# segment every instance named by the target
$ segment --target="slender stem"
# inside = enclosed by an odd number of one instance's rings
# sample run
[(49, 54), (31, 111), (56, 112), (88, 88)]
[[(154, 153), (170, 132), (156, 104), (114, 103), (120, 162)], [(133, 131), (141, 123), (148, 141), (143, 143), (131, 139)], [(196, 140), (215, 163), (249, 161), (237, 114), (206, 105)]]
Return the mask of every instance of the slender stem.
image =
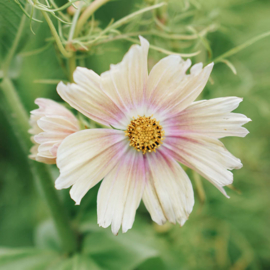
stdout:
[(15, 128), (16, 125), (16, 133), (20, 135), (19, 141), (22, 146), (23, 146), (24, 150), (28, 151), (31, 146), (30, 136), (28, 132), (29, 126), (29, 118), (26, 111), (23, 106), (15, 89), (12, 83), (9, 78), (4, 78), (1, 84), (0, 83), (1, 90), (2, 88), (3, 98), (2, 103), (5, 104), (6, 113), (10, 115), (9, 119), (11, 123), (16, 123)]
[(95, 0), (89, 5), (81, 15), (76, 26), (75, 30), (74, 37), (78, 36), (86, 22), (95, 11), (101, 7), (101, 6), (110, 1), (111, 0)]
[(270, 31), (265, 33), (264, 33), (253, 38), (238, 46), (230, 50), (219, 56), (213, 60), (211, 61), (214, 62), (222, 62), (220, 61), (235, 54), (249, 46), (258, 41), (266, 37), (270, 36)]
[(65, 15), (62, 11), (59, 10), (62, 10), (58, 8), (58, 7), (54, 1), (55, 0), (52, 0), (50, 1), (54, 8), (57, 9), (59, 14), (62, 18), (63, 19), (69, 22), (70, 21), (69, 17)]
[[(76, 239), (65, 210), (61, 203), (54, 187), (53, 180), (47, 165), (29, 160), (30, 169), (33, 173), (35, 179), (42, 192), (50, 211), (64, 251), (67, 252), (72, 252), (76, 250), (77, 246)], [(5, 112), (7, 117), (17, 136), (27, 156), (31, 144), (30, 137), (28, 133), (29, 125), (28, 121), (29, 119), (26, 111), (22, 104), (12, 83), (9, 78), (4, 78), (0, 86), (2, 90), (2, 100), (5, 107)]]
[(76, 56), (75, 54), (70, 58), (68, 59), (69, 73), (69, 78), (70, 82), (73, 82), (73, 73), (76, 68)]
[(4, 75), (5, 76), (8, 71), (8, 69), (18, 46), (20, 40), (24, 27), (26, 19), (26, 16), (22, 16), (18, 30), (16, 34), (16, 36), (13, 42), (11, 49), (10, 49), (8, 54), (2, 67), (2, 68)]
[(200, 201), (202, 202), (200, 203), (204, 203), (205, 202), (205, 198), (206, 198), (202, 182), (199, 174), (198, 173), (193, 171), (193, 178), (195, 182), (196, 187)]
[(77, 240), (74, 232), (71, 226), (70, 221), (68, 217), (67, 212), (60, 200), (58, 195), (55, 190), (54, 183), (49, 166), (45, 164), (33, 161), (29, 161), (32, 163), (32, 168), (33, 174), (37, 176), (36, 179), (38, 186), (41, 190), (42, 195), (46, 200), (48, 206), (61, 242), (62, 250), (69, 253), (75, 252), (77, 248)]
[(71, 52), (66, 51), (66, 50), (63, 45), (55, 28), (48, 14), (44, 11), (42, 11), (42, 13), (50, 28), (52, 34), (60, 51), (63, 55), (64, 57), (68, 58), (72, 56), (74, 54)]
[(93, 40), (92, 40), (87, 44), (93, 43), (109, 32), (114, 29), (116, 29), (125, 24), (135, 17), (139, 15), (149, 11), (160, 7), (164, 5), (166, 3), (161, 3), (154, 5), (137, 11), (124, 17), (117, 21), (113, 23), (111, 22), (105, 29), (101, 31), (97, 37)]
[(80, 2), (79, 6), (75, 13), (73, 17), (72, 24), (70, 28), (70, 30), (68, 40), (69, 42), (72, 41), (74, 34), (74, 33), (76, 26), (79, 16), (80, 13), (83, 5), (83, 2)]
[[(72, 24), (70, 30), (68, 39), (68, 43), (72, 43), (72, 41), (74, 34), (75, 29), (83, 4), (84, 3), (80, 2), (79, 7), (76, 11), (72, 21)], [(71, 56), (68, 60), (69, 74), (69, 78), (72, 83), (73, 79), (73, 73), (76, 67), (76, 53), (73, 53), (72, 58)]]

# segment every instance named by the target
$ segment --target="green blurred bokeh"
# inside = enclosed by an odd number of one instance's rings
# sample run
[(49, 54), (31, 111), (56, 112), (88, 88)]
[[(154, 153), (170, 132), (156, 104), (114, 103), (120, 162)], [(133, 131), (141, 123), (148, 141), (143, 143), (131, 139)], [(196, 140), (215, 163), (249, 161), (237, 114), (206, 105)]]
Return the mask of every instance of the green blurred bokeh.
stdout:
[[(120, 254), (127, 244), (135, 253), (146, 245), (151, 258), (135, 266), (131, 264), (126, 269), (229, 269), (237, 270), (248, 269), (270, 269), (270, 178), (270, 66), (270, 37), (256, 43), (230, 58), (237, 70), (237, 76), (224, 64), (219, 63), (215, 66), (212, 75), (212, 83), (208, 83), (202, 97), (207, 99), (226, 96), (239, 96), (244, 98), (237, 111), (248, 116), (253, 121), (246, 126), (251, 133), (245, 138), (227, 138), (222, 141), (231, 152), (242, 160), (243, 168), (234, 172), (234, 190), (227, 189), (230, 199), (226, 199), (219, 191), (205, 180), (202, 181), (206, 197), (204, 204), (199, 198), (197, 188), (189, 171), (195, 191), (195, 207), (185, 225), (181, 228), (175, 225), (156, 226), (142, 204), (138, 210), (133, 230), (115, 238), (108, 229), (99, 229), (96, 223), (96, 199), (98, 186), (87, 193), (80, 206), (75, 206), (66, 190), (59, 192), (76, 226), (80, 227), (83, 234), (91, 232), (84, 240), (93, 243), (87, 249), (108, 247), (106, 251), (91, 256), (98, 261), (104, 261), (103, 269), (122, 269), (114, 260), (125, 260), (115, 250), (119, 249)], [(27, 165), (27, 158), (21, 149), (3, 113), (0, 116), (1, 125), (0, 142), (1, 155), (0, 160), (0, 247), (30, 247), (36, 245), (42, 248), (48, 242), (52, 241), (45, 232), (45, 240), (39, 236), (39, 232), (46, 229), (49, 213), (43, 200), (40, 196)], [(219, 29), (207, 36), (215, 57), (255, 36), (270, 30), (270, 1), (231, 0), (206, 1), (190, 1), (192, 5), (199, 5), (198, 10), (200, 17), (219, 25)], [(28, 111), (35, 108), (34, 99), (38, 97), (47, 97), (60, 101), (55, 90), (56, 85), (34, 83), (34, 80), (46, 79), (67, 80), (60, 66), (54, 47), (52, 46), (47, 50), (37, 55), (25, 57), (18, 55), (13, 65), (17, 67), (14, 72), (14, 82), (23, 103)], [(101, 51), (87, 57), (86, 66), (99, 73), (108, 70), (110, 64), (119, 62), (131, 44), (127, 42), (120, 41), (107, 44)], [(100, 9), (96, 14), (96, 18), (105, 25), (113, 18), (119, 19), (137, 8), (141, 1), (122, 1), (113, 1)], [(42, 47), (50, 34), (47, 24), (34, 24), (35, 36), (29, 30), (25, 39), (30, 39), (23, 51), (28, 51)], [(150, 63), (155, 63), (164, 55), (150, 51)], [(168, 9), (172, 12), (179, 1), (169, 1)], [(204, 54), (193, 58), (192, 62), (205, 61)], [(167, 49), (174, 50), (174, 42), (166, 43)], [(126, 259), (133, 257), (133, 253), (126, 252)], [(57, 170), (55, 166), (53, 170), (57, 178)]]

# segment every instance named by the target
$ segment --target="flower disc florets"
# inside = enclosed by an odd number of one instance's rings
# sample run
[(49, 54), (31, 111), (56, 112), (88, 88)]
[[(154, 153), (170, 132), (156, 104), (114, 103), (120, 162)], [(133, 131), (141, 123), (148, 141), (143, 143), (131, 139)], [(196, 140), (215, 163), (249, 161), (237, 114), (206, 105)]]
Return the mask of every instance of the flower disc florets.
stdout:
[(154, 151), (155, 152), (158, 147), (162, 144), (163, 137), (165, 133), (162, 129), (162, 127), (156, 119), (151, 119), (152, 116), (147, 117), (143, 116), (137, 116), (139, 117), (133, 120), (132, 120), (128, 126), (126, 132), (125, 130), (125, 135), (129, 137), (130, 142), (130, 146), (132, 146), (138, 151), (142, 151), (144, 155), (146, 152), (150, 152)]

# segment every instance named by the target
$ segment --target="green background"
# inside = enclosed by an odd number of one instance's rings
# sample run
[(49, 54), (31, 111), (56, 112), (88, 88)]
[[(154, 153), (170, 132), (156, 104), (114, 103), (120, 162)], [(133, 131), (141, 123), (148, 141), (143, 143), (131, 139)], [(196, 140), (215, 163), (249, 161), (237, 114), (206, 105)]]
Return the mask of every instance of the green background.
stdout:
[[(230, 269), (234, 270), (251, 269), (270, 269), (270, 188), (270, 123), (270, 36), (243, 50), (229, 59), (237, 69), (237, 76), (223, 63), (216, 64), (211, 75), (212, 83), (208, 83), (202, 95), (205, 99), (227, 96), (239, 96), (245, 98), (237, 110), (253, 120), (246, 126), (250, 132), (246, 138), (227, 138), (222, 140), (230, 151), (242, 160), (243, 168), (234, 172), (234, 190), (227, 189), (230, 199), (226, 199), (217, 189), (203, 179), (205, 202), (199, 197), (196, 186), (189, 171), (195, 191), (195, 206), (190, 218), (183, 227), (167, 224), (161, 227), (154, 224), (143, 205), (139, 207), (133, 229), (116, 237), (107, 229), (99, 228), (96, 221), (96, 199), (98, 186), (87, 193), (80, 206), (75, 206), (66, 189), (58, 192), (73, 220), (74, 225), (80, 232), (81, 253), (69, 259), (56, 255), (59, 248), (59, 244), (48, 211), (28, 168), (27, 159), (2, 110), (0, 117), (1, 128), (0, 137), (0, 247), (0, 269), (139, 269)], [(184, 20), (182, 24), (169, 25), (180, 33), (186, 31), (186, 25), (198, 26), (214, 23), (219, 26), (218, 30), (208, 34), (207, 39), (212, 49), (214, 58), (253, 37), (270, 30), (270, 1), (229, 0), (213, 1), (205, 1), (190, 1), (192, 10), (196, 10), (195, 15)], [(25, 57), (21, 52), (37, 49), (45, 45), (45, 39), (50, 37), (50, 32), (45, 22), (41, 24), (33, 23), (34, 35), (31, 31), (27, 20), (27, 26), (17, 55), (14, 59), (9, 73), (28, 112), (35, 108), (34, 99), (38, 97), (47, 97), (60, 101), (55, 89), (56, 84), (40, 84), (33, 81), (44, 79), (67, 80), (57, 58), (54, 46), (37, 55)], [(0, 62), (4, 58), (14, 37), (22, 12), (14, 2), (0, 0)], [(131, 44), (126, 41), (117, 41), (96, 49), (87, 57), (86, 66), (99, 73), (109, 69), (109, 65), (120, 61)], [(105, 26), (113, 18), (118, 19), (138, 9), (143, 2), (118, 0), (107, 4), (96, 13), (96, 19), (100, 21), (100, 27)], [(164, 48), (181, 52), (181, 46), (175, 42), (149, 37), (150, 42)], [(175, 17), (183, 8), (182, 1), (168, 1), (168, 14)], [(150, 67), (165, 55), (150, 50), (149, 61)], [(202, 53), (192, 59), (193, 63), (201, 60), (206, 64), (208, 60), (207, 53), (202, 49)], [(52, 166), (55, 179), (58, 173), (57, 168)], [(197, 44), (191, 51), (200, 48), (201, 44)], [(15, 248), (13, 253), (8, 248)], [(37, 12), (37, 17), (42, 18)]]

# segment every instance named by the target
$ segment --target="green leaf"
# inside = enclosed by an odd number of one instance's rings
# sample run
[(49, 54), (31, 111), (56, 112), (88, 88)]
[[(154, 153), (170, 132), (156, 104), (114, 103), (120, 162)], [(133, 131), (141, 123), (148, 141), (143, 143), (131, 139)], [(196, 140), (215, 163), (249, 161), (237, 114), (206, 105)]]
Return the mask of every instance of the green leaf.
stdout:
[(19, 24), (21, 19), (22, 13), (20, 9), (17, 4), (12, 1), (0, 0), (0, 26), (1, 24), (0, 31), (0, 58), (1, 60), (3, 56), (5, 56), (7, 52), (10, 48), (16, 35)]
[(46, 269), (54, 264), (59, 259), (58, 254), (50, 251), (47, 251), (30, 248), (17, 249), (5, 248), (0, 248), (0, 269), (7, 270), (42, 270)]
[[(0, 61), (9, 68), (9, 66), (15, 53), (21, 50), (23, 46), (28, 39), (27, 35), (23, 35), (23, 38), (18, 38), (18, 32), (22, 33), (29, 26), (21, 22), (22, 20), (23, 13), (18, 5), (13, 1), (0, 0), (0, 26), (1, 24), (0, 31)], [(4, 63), (4, 59), (7, 63)]]
[(37, 228), (35, 234), (34, 240), (37, 247), (45, 249), (50, 249), (58, 251), (62, 250), (61, 249), (61, 245), (60, 240), (59, 238), (53, 222), (52, 220), (46, 220), (46, 221), (40, 224)]
[(78, 254), (76, 254), (71, 258), (67, 259), (60, 263), (56, 266), (54, 266), (53, 270), (96, 270), (101, 270), (105, 268), (101, 268), (90, 256)]
[(83, 253), (88, 254), (100, 265), (106, 269), (115, 270), (123, 269), (127, 270), (130, 269), (134, 269), (149, 258), (155, 257), (159, 254), (156, 249), (148, 245), (143, 236), (140, 232), (130, 231), (126, 234), (121, 234), (117, 236), (113, 235), (110, 230), (102, 229), (96, 231), (92, 234), (89, 234), (85, 239), (83, 245)]

